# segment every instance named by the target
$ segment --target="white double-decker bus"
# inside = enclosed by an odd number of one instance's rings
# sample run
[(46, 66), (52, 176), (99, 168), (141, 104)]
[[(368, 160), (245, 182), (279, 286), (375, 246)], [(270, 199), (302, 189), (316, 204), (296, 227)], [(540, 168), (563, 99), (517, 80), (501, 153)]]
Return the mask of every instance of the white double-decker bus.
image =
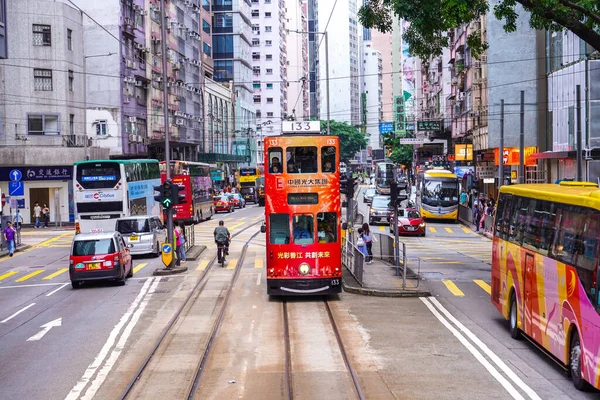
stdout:
[(76, 229), (77, 233), (111, 231), (115, 230), (115, 220), (120, 217), (138, 215), (153, 215), (158, 216), (160, 212), (160, 206), (154, 199), (154, 192), (153, 187), (161, 184), (159, 164), (158, 160), (142, 159), (138, 160), (95, 160), (76, 162), (74, 166), (74, 192)]

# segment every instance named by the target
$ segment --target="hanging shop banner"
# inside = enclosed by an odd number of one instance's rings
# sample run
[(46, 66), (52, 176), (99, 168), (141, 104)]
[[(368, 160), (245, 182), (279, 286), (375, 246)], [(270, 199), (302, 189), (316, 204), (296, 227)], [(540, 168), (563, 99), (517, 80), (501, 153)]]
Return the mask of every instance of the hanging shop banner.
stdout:
[[(503, 164), (506, 166), (515, 165), (519, 165), (520, 149), (515, 147), (511, 148), (504, 147), (503, 158)], [(524, 158), (525, 165), (536, 165), (536, 160), (531, 156), (538, 152), (538, 148), (534, 146), (530, 146), (524, 148), (525, 157)], [(499, 148), (494, 149), (495, 153), (495, 165), (499, 165)]]
[(455, 160), (458, 161), (472, 161), (473, 159), (473, 145), (471, 144), (455, 144), (455, 151), (454, 149), (455, 156)]

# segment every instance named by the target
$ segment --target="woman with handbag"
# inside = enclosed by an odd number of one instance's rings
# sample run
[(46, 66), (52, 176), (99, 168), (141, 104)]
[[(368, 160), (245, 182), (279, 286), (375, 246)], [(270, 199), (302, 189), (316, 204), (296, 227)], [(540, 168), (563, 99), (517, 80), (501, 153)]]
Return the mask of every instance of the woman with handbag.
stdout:
[(357, 240), (356, 245), (359, 251), (367, 258), (368, 254), (366, 243), (364, 236), (364, 232), (362, 228), (358, 228), (358, 236)]
[(363, 238), (365, 242), (367, 251), (367, 255), (365, 260), (368, 264), (372, 264), (373, 262), (373, 255), (372, 251), (373, 239), (374, 239), (372, 233), (370, 232), (370, 228), (368, 223), (364, 223), (362, 226), (363, 232)]

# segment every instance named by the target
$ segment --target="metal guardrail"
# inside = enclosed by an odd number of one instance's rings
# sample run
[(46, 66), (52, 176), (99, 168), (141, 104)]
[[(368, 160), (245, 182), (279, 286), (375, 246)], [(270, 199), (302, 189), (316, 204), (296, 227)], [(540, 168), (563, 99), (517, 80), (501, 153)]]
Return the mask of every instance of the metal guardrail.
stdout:
[(364, 256), (354, 244), (346, 237), (342, 249), (342, 265), (347, 268), (361, 286), (363, 286), (364, 257)]
[(195, 234), (194, 225), (188, 225), (190, 226), (185, 226), (185, 236), (187, 240), (184, 245), (185, 250), (186, 252), (192, 247), (195, 245)]
[(459, 214), (458, 219), (463, 222), (468, 223), (473, 223), (473, 214), (472, 209), (468, 207), (461, 204), (459, 204), (458, 208)]

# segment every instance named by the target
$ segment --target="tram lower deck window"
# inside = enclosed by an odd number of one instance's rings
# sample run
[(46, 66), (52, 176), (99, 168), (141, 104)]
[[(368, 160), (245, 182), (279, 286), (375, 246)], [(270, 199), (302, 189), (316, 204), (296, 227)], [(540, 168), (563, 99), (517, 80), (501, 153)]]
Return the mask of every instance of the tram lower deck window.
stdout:
[(269, 217), (269, 225), (270, 231), (269, 240), (271, 244), (290, 244), (289, 218), (289, 214), (271, 214)]
[(314, 219), (313, 215), (293, 215), (293, 222), (294, 244), (310, 244), (314, 243)]

